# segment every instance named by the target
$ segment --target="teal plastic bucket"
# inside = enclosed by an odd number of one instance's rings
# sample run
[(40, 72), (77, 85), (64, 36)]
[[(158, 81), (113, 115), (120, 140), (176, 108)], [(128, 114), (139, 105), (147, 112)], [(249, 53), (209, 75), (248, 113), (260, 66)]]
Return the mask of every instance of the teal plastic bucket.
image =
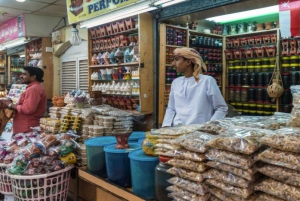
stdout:
[(142, 150), (143, 149), (140, 149), (133, 151), (129, 154), (131, 170), (132, 187), (133, 193), (146, 199), (155, 199), (156, 195), (155, 194), (155, 169), (157, 165), (159, 162), (158, 157), (151, 156), (147, 156)]
[(146, 138), (142, 138), (138, 140), (138, 143), (142, 145), (142, 144), (145, 139)]
[(145, 132), (143, 131), (135, 131), (133, 132), (132, 133), (129, 137), (128, 140), (130, 142), (138, 142), (139, 139), (144, 138), (145, 138)]
[(108, 145), (104, 147), (105, 156), (106, 164), (107, 176), (108, 180), (120, 186), (125, 187), (131, 187), (131, 178), (130, 165), (130, 161), (128, 157), (128, 154), (136, 149), (140, 149), (141, 145), (137, 143), (129, 143), (130, 148), (126, 149), (117, 149), (115, 148), (115, 144)]
[(103, 151), (104, 146), (114, 143), (116, 143), (116, 138), (112, 136), (104, 136), (102, 137), (92, 138), (85, 141), (86, 148), (87, 154), (87, 163), (88, 171), (98, 176), (105, 178), (107, 177), (106, 167), (105, 156), (104, 149)]

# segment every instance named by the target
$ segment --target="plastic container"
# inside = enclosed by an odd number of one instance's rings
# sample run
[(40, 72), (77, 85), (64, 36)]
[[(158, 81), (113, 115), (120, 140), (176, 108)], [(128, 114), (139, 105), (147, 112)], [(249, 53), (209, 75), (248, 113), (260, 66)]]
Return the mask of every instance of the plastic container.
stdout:
[(141, 145), (137, 143), (129, 143), (130, 148), (126, 149), (117, 149), (115, 148), (115, 144), (108, 145), (104, 147), (106, 165), (107, 175), (108, 180), (120, 186), (125, 187), (131, 187), (131, 180), (130, 161), (128, 157), (128, 156), (131, 151), (141, 148)]
[(142, 145), (142, 144), (145, 139), (146, 138), (142, 138), (138, 140), (138, 143)]
[(105, 156), (104, 149), (103, 151), (104, 146), (111, 144), (116, 143), (116, 138), (112, 136), (104, 136), (102, 137), (92, 138), (85, 141), (86, 148), (88, 161), (87, 163), (88, 171), (96, 175), (104, 178), (107, 177), (106, 168)]
[(145, 132), (143, 131), (133, 131), (131, 135), (129, 136), (128, 141), (131, 142), (138, 142), (139, 139), (144, 138), (145, 138)]
[(146, 199), (155, 199), (155, 169), (158, 163), (159, 162), (158, 157), (152, 156), (148, 156), (141, 150), (143, 149), (140, 149), (133, 151), (129, 154), (131, 170), (132, 189), (133, 193)]
[(0, 193), (6, 195), (10, 195), (14, 194), (12, 192), (12, 188), (10, 176), (6, 173), (6, 169), (10, 166), (6, 164), (0, 164)]
[(171, 201), (172, 199), (168, 197), (168, 193), (170, 193), (165, 189), (170, 186), (172, 185), (166, 181), (174, 176), (169, 173), (166, 171), (172, 167), (173, 166), (166, 164), (167, 161), (171, 159), (172, 158), (167, 157), (159, 156), (159, 163), (156, 167), (155, 172), (155, 184), (156, 200), (159, 201)]

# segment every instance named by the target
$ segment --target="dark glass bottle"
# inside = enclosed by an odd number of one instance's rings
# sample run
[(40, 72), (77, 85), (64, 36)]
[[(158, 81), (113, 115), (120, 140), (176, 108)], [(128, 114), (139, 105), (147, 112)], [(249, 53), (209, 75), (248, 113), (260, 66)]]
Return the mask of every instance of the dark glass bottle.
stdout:
[(161, 201), (171, 201), (172, 199), (168, 197), (168, 193), (170, 193), (165, 189), (170, 186), (172, 186), (171, 185), (167, 180), (174, 176), (169, 173), (166, 171), (172, 167), (172, 166), (167, 164), (166, 162), (171, 159), (172, 158), (170, 158), (163, 156), (159, 156), (159, 159), (160, 163), (156, 166), (155, 173), (155, 186), (156, 196), (156, 200)]
[(252, 72), (251, 74), (250, 72), (249, 81), (250, 86), (255, 86), (256, 84), (256, 73)]
[(235, 85), (235, 74), (234, 73), (230, 73), (229, 76), (229, 84), (228, 82), (229, 86), (231, 86)]
[(248, 86), (249, 84), (249, 74), (247, 73), (243, 73), (242, 76), (242, 85), (244, 86)]
[(263, 78), (264, 82), (263, 86), (264, 84), (264, 86), (268, 86), (270, 82), (271, 76), (272, 78), (272, 73), (270, 72), (265, 72), (264, 75), (264, 80)]
[(299, 73), (297, 72), (291, 72), (291, 77), (290, 84), (293, 85), (298, 85), (299, 83)]
[(241, 86), (242, 82), (242, 74), (240, 73), (235, 73), (235, 85), (237, 86)]
[(284, 72), (283, 74), (282, 72), (282, 76), (283, 86), (286, 90), (287, 89), (290, 87), (290, 73), (288, 72)]
[(256, 91), (256, 101), (258, 102), (262, 102), (263, 99), (262, 94), (263, 96), (262, 92), (262, 88), (257, 88)]
[(258, 86), (262, 86), (263, 84), (264, 73), (260, 72), (258, 73), (257, 74), (257, 84)]
[(282, 98), (281, 101), (282, 99), (282, 104), (290, 104), (291, 100), (290, 99), (290, 89), (285, 89), (283, 95), (282, 94)]
[(255, 89), (253, 88), (249, 88), (248, 93), (248, 100), (251, 101), (255, 101)]

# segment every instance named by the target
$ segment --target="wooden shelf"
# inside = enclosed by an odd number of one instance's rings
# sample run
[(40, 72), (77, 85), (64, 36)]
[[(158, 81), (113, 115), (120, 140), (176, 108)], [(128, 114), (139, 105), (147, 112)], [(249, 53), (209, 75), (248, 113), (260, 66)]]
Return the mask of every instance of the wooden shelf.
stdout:
[(92, 54), (97, 53), (103, 52), (116, 50), (119, 49), (125, 49), (138, 46), (140, 45), (132, 45), (130, 46), (124, 46), (111, 49), (105, 50), (93, 51), (91, 52)]
[(139, 66), (139, 62), (134, 62), (130, 63), (125, 63), (119, 64), (115, 64), (101, 65), (89, 66), (89, 68), (110, 68), (108, 67), (112, 68), (116, 67), (131, 66)]
[(201, 36), (214, 37), (222, 39), (223, 37), (223, 35), (214, 34), (210, 33), (209, 34), (207, 33), (200, 32), (193, 30), (189, 29), (190, 34), (197, 35)]
[(209, 48), (214, 49), (212, 48), (216, 49), (220, 49), (221, 51), (222, 47), (216, 46), (204, 45), (200, 44), (194, 45), (195, 44), (190, 44), (189, 47), (196, 47)]
[(226, 49), (237, 49), (250, 47), (254, 47), (269, 46), (273, 46), (278, 44), (276, 43), (267, 43), (265, 44), (264, 42), (263, 44), (259, 44), (249, 45), (244, 46), (232, 47), (227, 47), (226, 45)]
[(187, 46), (182, 46), (170, 45), (166, 44), (167, 47), (171, 47), (178, 48), (186, 47)]
[(267, 33), (272, 32), (276, 32), (279, 30), (276, 28), (274, 29), (266, 30), (256, 31), (247, 33), (237, 34), (231, 35), (227, 35), (224, 37), (229, 38), (243, 36), (251, 35), (255, 35)]
[(110, 82), (114, 81), (118, 82), (129, 81), (133, 81), (138, 80), (140, 79), (136, 79), (124, 80), (92, 80), (91, 78), (91, 81), (95, 81), (106, 82)]
[(43, 51), (41, 50), (39, 51), (28, 51), (25, 53), (29, 54), (36, 53), (41, 53)]
[(141, 95), (130, 95), (116, 94), (102, 94), (102, 96), (119, 96), (132, 97), (138, 97)]
[(259, 57), (253, 58), (248, 58), (234, 59), (236, 58), (232, 59), (226, 59), (226, 61), (233, 61), (237, 60), (242, 61), (246, 61), (252, 59), (263, 59), (274, 58), (277, 56), (272, 56), (274, 57), (261, 57), (257, 58)]
[(134, 28), (134, 29), (127, 30), (122, 32), (119, 32), (112, 34), (104, 36), (103, 36), (92, 38), (90, 39), (93, 40), (103, 38), (109, 38), (109, 37), (121, 34), (125, 34), (128, 33), (129, 34), (138, 33), (138, 28)]
[(187, 28), (179, 26), (174, 25), (170, 25), (166, 24), (166, 27), (169, 28), (170, 27), (171, 28), (182, 29), (187, 30)]

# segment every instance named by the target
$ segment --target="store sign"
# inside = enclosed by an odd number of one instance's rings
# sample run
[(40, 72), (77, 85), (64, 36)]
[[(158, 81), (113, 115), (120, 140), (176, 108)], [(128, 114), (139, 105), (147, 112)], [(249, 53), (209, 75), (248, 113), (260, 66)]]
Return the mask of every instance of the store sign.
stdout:
[(0, 25), (0, 44), (2, 44), (9, 41), (14, 40), (20, 37), (24, 37), (25, 35), (25, 27), (24, 18), (24, 14), (22, 14), (17, 17), (7, 21)]
[(279, 20), (281, 35), (283, 37), (300, 36), (300, 25), (299, 27), (300, 19), (300, 1), (298, 0), (279, 0)]
[(70, 24), (96, 17), (102, 14), (113, 11), (120, 8), (137, 2), (139, 0), (67, 0), (68, 19)]

